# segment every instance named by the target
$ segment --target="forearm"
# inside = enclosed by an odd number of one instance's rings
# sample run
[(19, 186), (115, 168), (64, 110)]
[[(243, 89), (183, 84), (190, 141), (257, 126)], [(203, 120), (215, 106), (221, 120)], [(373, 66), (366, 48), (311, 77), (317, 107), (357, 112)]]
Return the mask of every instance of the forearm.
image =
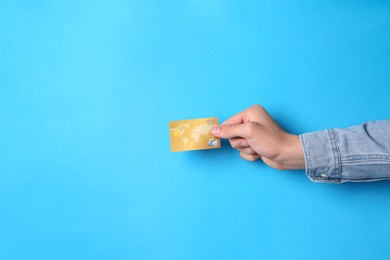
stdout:
[(312, 181), (319, 182), (334, 182), (359, 181), (370, 181), (390, 179), (390, 120), (373, 121), (349, 128), (341, 129), (329, 129), (300, 135), (301, 143), (304, 151), (306, 174)]

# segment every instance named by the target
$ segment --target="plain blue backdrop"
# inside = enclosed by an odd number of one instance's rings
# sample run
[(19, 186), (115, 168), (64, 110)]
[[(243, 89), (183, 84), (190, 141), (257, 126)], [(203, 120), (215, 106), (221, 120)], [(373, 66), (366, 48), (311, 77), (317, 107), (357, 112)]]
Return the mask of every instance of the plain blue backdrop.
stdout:
[(296, 134), (333, 127), (345, 127), (376, 119), (390, 118), (390, 0), (275, 1), (191, 0), (164, 1), (152, 0), (0, 1), (0, 259), (325, 259), (390, 259), (390, 182), (354, 184), (318, 184), (310, 182), (303, 171), (276, 171), (259, 162), (247, 163), (225, 142), (220, 150), (170, 153), (168, 123), (172, 120), (217, 116), (222, 121), (255, 103), (264, 105), (283, 127)]

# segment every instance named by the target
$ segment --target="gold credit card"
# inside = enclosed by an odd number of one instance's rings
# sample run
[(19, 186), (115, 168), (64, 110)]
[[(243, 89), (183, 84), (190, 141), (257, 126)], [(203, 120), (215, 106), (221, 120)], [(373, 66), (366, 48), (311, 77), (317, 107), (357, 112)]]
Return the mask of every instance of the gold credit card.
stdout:
[(173, 152), (193, 150), (211, 149), (220, 148), (220, 138), (214, 137), (210, 134), (210, 129), (214, 126), (218, 125), (218, 118), (202, 118), (199, 119), (181, 120), (169, 122), (171, 151)]

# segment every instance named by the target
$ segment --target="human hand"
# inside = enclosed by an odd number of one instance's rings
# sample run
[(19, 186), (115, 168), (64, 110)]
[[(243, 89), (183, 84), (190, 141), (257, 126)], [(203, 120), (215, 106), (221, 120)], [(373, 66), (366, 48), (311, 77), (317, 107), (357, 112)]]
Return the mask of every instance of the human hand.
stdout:
[(305, 164), (303, 150), (300, 141), (299, 136), (287, 133), (279, 126), (262, 106), (255, 105), (247, 109), (230, 118), (220, 125), (216, 126), (211, 129), (211, 134), (216, 137), (224, 138), (228, 138), (232, 147), (240, 151), (240, 156), (244, 159), (250, 161), (254, 161), (260, 158), (268, 165), (274, 168), (282, 170), (287, 169), (305, 169)]

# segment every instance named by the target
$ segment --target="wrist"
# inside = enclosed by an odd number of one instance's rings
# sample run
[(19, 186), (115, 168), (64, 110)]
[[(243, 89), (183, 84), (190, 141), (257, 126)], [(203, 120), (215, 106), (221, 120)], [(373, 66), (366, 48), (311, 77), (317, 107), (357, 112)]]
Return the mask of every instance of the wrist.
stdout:
[(298, 135), (288, 134), (287, 133), (287, 138), (285, 144), (286, 144), (284, 150), (283, 160), (282, 164), (284, 165), (286, 169), (304, 169), (305, 167), (305, 163), (303, 150), (300, 139)]

